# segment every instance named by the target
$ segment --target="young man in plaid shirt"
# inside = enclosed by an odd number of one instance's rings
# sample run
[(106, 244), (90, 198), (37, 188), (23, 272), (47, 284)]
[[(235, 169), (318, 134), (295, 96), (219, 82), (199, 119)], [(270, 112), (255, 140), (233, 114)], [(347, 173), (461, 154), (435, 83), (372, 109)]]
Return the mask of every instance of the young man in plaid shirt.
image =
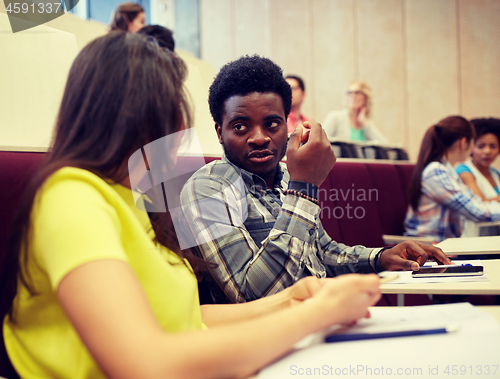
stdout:
[[(309, 120), (293, 132), (287, 145), (287, 119), (291, 105), (291, 91), (278, 66), (268, 59), (257, 56), (247, 56), (223, 66), (210, 88), (209, 103), (219, 141), (224, 148), (224, 157), (199, 169), (186, 183), (181, 193), (181, 203), (190, 239), (185, 245), (194, 246), (211, 269), (205, 276), (214, 302), (243, 302), (260, 298), (281, 291), (304, 276), (330, 277), (353, 272), (371, 273), (386, 270), (407, 270), (416, 269), (430, 258), (446, 264), (451, 263), (441, 250), (412, 241), (406, 241), (391, 249), (369, 248), (362, 246), (349, 246), (333, 241), (325, 232), (319, 219), (318, 188), (331, 170), (336, 159), (330, 144), (320, 124)], [(279, 163), (287, 153), (287, 164)]]

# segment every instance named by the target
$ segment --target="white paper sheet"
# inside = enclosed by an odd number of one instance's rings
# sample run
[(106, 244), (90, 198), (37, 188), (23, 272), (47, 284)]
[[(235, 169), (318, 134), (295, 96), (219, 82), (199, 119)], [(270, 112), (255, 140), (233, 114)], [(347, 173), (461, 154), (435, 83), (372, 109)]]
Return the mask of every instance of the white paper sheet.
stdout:
[(500, 378), (500, 325), (494, 317), (467, 303), (413, 307), (371, 308), (372, 318), (363, 322), (367, 328), (376, 328), (401, 323), (409, 325), (425, 325), (436, 324), (457, 325), (460, 329), (456, 332), (443, 334), (330, 343), (318, 343), (318, 335), (315, 336), (316, 343), (310, 343), (307, 348), (298, 349), (260, 372), (257, 378), (262, 379), (297, 378), (346, 378), (350, 377), (363, 378), (395, 377), (402, 378)]

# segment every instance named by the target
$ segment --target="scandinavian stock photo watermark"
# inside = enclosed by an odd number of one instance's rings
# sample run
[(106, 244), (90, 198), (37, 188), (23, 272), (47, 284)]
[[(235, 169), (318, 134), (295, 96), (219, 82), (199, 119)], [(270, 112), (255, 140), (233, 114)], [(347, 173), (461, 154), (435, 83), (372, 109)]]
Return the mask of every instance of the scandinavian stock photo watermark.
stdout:
[(337, 204), (342, 203), (342, 205), (337, 205), (333, 207), (321, 207), (320, 216), (323, 219), (331, 219), (329, 218), (341, 219), (345, 218), (352, 219), (363, 219), (366, 215), (366, 209), (364, 205), (370, 202), (378, 202), (379, 196), (378, 189), (373, 189), (357, 188), (353, 182), (351, 188), (327, 189), (320, 188), (318, 192), (318, 197), (320, 201), (326, 201), (332, 204)]

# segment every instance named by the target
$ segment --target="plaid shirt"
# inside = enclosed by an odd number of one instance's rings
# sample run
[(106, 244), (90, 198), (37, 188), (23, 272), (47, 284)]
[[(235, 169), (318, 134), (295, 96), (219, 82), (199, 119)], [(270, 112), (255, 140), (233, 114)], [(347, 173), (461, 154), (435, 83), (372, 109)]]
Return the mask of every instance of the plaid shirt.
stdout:
[(373, 249), (360, 246), (349, 247), (334, 241), (326, 234), (319, 219), (319, 207), (310, 201), (290, 194), (284, 195), (284, 190), (288, 187), (289, 175), (283, 164), (277, 171), (274, 189), (268, 189), (263, 179), (258, 176), (237, 167), (223, 157), (220, 161), (212, 162), (196, 172), (185, 185), (181, 194), (182, 211), (189, 225), (190, 235), (198, 245), (200, 253), (206, 261), (214, 264), (210, 275), (204, 275), (211, 289), (213, 299), (217, 302), (243, 302), (256, 299), (279, 292), (305, 276), (329, 277), (352, 272), (375, 272), (375, 255), (381, 249)]
[(435, 241), (441, 241), (447, 238), (461, 236), (464, 218), (477, 222), (486, 221), (500, 221), (500, 202), (484, 202), (471, 191), (461, 180), (449, 162), (443, 159), (443, 162), (432, 162), (426, 166), (422, 173), (422, 186), (418, 212), (409, 207), (405, 221), (406, 236), (426, 236), (433, 237)]

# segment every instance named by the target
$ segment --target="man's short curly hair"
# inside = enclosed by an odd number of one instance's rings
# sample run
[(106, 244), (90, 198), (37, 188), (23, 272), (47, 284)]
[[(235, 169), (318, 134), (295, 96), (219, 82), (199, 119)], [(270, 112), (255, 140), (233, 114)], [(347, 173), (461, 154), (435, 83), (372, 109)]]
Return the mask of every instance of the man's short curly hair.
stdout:
[(282, 69), (268, 58), (261, 57), (257, 55), (249, 56), (247, 55), (229, 63), (222, 67), (211, 86), (209, 92), (209, 104), (211, 113), (214, 120), (217, 124), (222, 125), (222, 120), (225, 110), (224, 106), (227, 99), (234, 96), (245, 96), (253, 92), (266, 93), (274, 93), (280, 96), (283, 102), (285, 117), (288, 117), (291, 107), (291, 103), (292, 95), (290, 86), (284, 78)]

